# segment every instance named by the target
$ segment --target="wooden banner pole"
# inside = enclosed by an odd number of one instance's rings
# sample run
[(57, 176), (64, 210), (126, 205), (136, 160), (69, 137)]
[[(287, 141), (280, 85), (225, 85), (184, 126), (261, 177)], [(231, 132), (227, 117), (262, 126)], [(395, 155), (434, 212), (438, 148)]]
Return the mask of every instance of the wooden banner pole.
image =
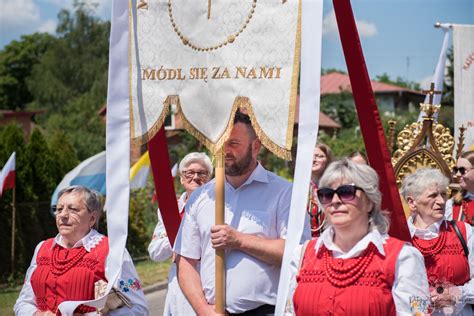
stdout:
[[(225, 220), (224, 203), (225, 194), (224, 191), (225, 167), (224, 162), (224, 153), (222, 148), (215, 155), (216, 166), (215, 171), (215, 190), (216, 194), (215, 205), (215, 225), (223, 225)], [(216, 313), (221, 314), (225, 314), (225, 251), (221, 249), (216, 250), (215, 265), (215, 291), (216, 295), (215, 306)]]
[(11, 243), (11, 267), (12, 277), (15, 271), (15, 236), (16, 216), (16, 200), (15, 202), (16, 196), (16, 189), (17, 188), (13, 187), (12, 208), (12, 222)]

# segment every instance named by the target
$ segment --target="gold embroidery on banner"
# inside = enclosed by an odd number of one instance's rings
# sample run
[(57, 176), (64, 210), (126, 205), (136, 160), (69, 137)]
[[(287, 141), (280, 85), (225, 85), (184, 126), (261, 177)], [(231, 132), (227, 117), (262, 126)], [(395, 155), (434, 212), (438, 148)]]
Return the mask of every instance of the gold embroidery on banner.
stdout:
[(289, 111), (287, 131), (286, 146), (286, 150), (291, 151), (293, 140), (293, 134), (295, 118), (296, 106), (297, 91), (298, 87), (298, 82), (300, 67), (301, 41), (301, 17), (302, 13), (301, 9), (302, 5), (301, 0), (300, 0), (298, 6), (298, 14), (296, 35), (295, 44), (295, 48), (292, 79), (290, 96)]
[(148, 4), (146, 0), (140, 0), (140, 1), (137, 5), (137, 9), (141, 9), (148, 10)]
[[(233, 34), (229, 35), (226, 40), (220, 43), (206, 47), (200, 47), (195, 44), (187, 37), (182, 34), (177, 25), (173, 15), (172, 6), (171, 0), (168, 0), (168, 15), (173, 29), (176, 34), (180, 39), (183, 45), (188, 46), (194, 50), (199, 51), (211, 51), (216, 50), (220, 48), (229, 44), (233, 43), (240, 34), (245, 30), (249, 23), (252, 18), (256, 8), (257, 0), (252, 0), (252, 7), (244, 23), (238, 31)], [(209, 19), (210, 11), (208, 17)]]

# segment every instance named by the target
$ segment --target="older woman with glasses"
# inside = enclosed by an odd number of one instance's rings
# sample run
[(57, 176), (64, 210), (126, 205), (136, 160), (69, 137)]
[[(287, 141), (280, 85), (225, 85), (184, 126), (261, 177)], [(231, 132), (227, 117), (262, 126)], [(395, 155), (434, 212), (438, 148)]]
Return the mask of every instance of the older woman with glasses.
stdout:
[[(162, 221), (159, 210), (158, 211), (159, 221), (155, 229), (152, 240), (148, 248), (151, 259), (158, 262), (163, 261), (173, 256), (173, 263), (170, 269), (168, 279), (168, 290), (165, 303), (164, 315), (194, 315), (194, 311), (183, 294), (179, 286), (176, 274), (176, 265), (174, 262), (174, 255), (164, 227)], [(180, 180), (185, 190), (178, 201), (179, 212), (181, 218), (183, 217), (185, 204), (193, 191), (210, 180), (212, 175), (213, 169), (212, 164), (208, 156), (203, 153), (193, 152), (186, 155), (179, 164), (179, 168)]]
[(472, 150), (463, 153), (458, 160), (456, 165), (453, 169), (453, 174), (455, 177), (459, 177), (459, 183), (461, 190), (456, 196), (448, 201), (446, 207), (446, 216), (447, 220), (454, 219), (458, 221), (463, 221), (471, 225), (474, 225), (474, 151)]
[(328, 226), (320, 237), (313, 239), (307, 243), (293, 261), (293, 267), (296, 277), (294, 283), (293, 306), (288, 305), (288, 313), (299, 315), (393, 315), (412, 314), (417, 307), (419, 312), (427, 306), (428, 284), (422, 256), (415, 248), (402, 241), (388, 236), (388, 220), (381, 208), (381, 194), (378, 187), (379, 183), (377, 174), (370, 166), (357, 164), (345, 158), (330, 164), (320, 181), (318, 192), (318, 198), (324, 210)]
[(402, 193), (412, 213), (408, 223), (414, 246), (423, 254), (431, 291), (431, 297), (435, 311), (434, 315), (439, 315), (445, 313), (459, 315), (474, 315), (470, 304), (474, 304), (474, 242), (471, 226), (467, 223), (445, 220), (445, 210), (446, 192), (449, 181), (438, 169), (419, 169), (414, 173), (404, 178), (402, 185)]
[[(58, 195), (58, 202), (55, 208), (56, 223), (59, 233), (56, 237), (42, 242), (36, 247), (31, 264), (27, 272), (24, 284), (14, 308), (15, 315), (61, 315), (58, 306), (65, 301), (86, 301), (95, 299), (95, 287), (102, 282), (106, 282), (105, 269), (106, 260), (109, 250), (107, 237), (99, 233), (95, 230), (102, 211), (102, 206), (99, 193), (82, 186), (71, 186), (60, 191)], [(131, 258), (126, 250), (122, 264), (122, 271), (115, 287), (121, 294), (114, 298), (121, 297), (120, 303), (113, 305), (108, 302), (106, 308), (100, 310), (102, 315), (148, 315), (147, 305)], [(83, 304), (76, 308), (73, 315), (96, 315), (96, 309)]]

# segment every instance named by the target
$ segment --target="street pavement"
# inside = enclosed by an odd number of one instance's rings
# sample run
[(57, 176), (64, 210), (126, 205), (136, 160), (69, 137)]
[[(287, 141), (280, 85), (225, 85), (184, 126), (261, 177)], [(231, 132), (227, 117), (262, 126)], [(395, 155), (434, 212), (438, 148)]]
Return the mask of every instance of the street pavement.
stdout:
[(166, 287), (162, 288), (160, 288), (157, 290), (148, 292), (145, 296), (146, 299), (148, 304), (149, 310), (149, 315), (152, 316), (162, 316), (163, 314), (165, 299), (167, 291)]

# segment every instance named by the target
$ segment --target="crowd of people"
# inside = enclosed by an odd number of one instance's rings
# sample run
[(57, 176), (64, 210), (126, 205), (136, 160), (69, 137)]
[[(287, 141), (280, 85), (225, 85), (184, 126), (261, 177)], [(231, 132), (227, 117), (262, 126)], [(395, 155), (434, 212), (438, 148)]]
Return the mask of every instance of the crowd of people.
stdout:
[[(285, 315), (473, 315), (474, 293), (474, 239), (471, 225), (474, 220), (474, 151), (462, 153), (453, 171), (453, 176), (459, 179), (460, 192), (448, 200), (447, 194), (449, 179), (436, 169), (421, 168), (403, 179), (401, 192), (411, 213), (407, 221), (411, 243), (389, 236), (389, 214), (381, 206), (382, 197), (379, 188), (379, 179), (364, 153), (356, 152), (336, 161), (329, 147), (320, 143), (315, 147), (306, 219), (301, 245), (295, 250), (291, 265), (292, 277)], [(224, 146), (225, 178), (224, 225), (215, 225), (215, 206), (216, 192), (211, 161), (204, 153), (189, 153), (179, 163), (179, 177), (184, 190), (178, 201), (181, 224), (172, 249), (158, 209), (158, 222), (148, 249), (151, 259), (157, 261), (172, 259), (164, 315), (215, 315), (215, 249), (223, 249), (226, 255), (225, 292), (227, 315), (274, 315), (281, 266), (285, 245), (292, 187), (288, 181), (265, 169), (257, 158), (261, 145), (248, 115), (237, 110), (231, 134)], [(58, 305), (65, 301), (86, 301), (94, 299), (107, 282), (105, 273), (109, 239), (95, 230), (102, 211), (102, 202), (98, 193), (81, 186), (72, 186), (60, 192), (55, 212), (58, 235), (39, 244), (36, 248), (19, 297), (14, 307), (16, 315), (59, 315)], [(125, 251), (121, 273), (103, 309), (97, 311), (104, 315), (148, 315), (149, 311), (130, 255)], [(76, 308), (75, 315), (95, 315), (96, 309), (83, 304)]]

